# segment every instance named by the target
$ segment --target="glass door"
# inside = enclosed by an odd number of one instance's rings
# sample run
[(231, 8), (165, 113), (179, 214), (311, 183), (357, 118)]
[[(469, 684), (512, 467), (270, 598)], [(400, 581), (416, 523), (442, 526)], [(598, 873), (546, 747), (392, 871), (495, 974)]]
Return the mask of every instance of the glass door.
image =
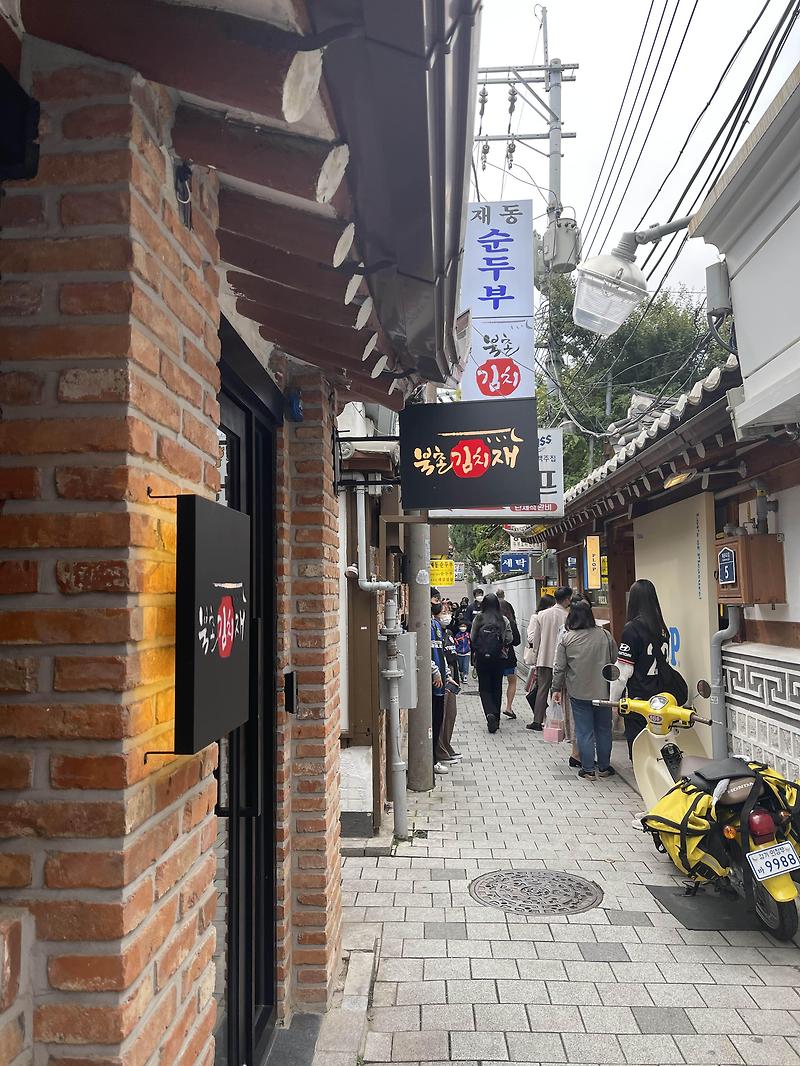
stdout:
[(218, 500), (251, 516), (251, 708), (249, 722), (223, 739), (220, 746), (217, 856), (218, 860), (217, 963), (218, 1016), (215, 1066), (256, 1066), (263, 1061), (272, 1035), (276, 1000), (275, 959), (275, 788), (276, 744), (274, 694), (274, 521), (274, 428), (269, 416), (245, 387), (226, 375), (220, 399), (221, 486)]

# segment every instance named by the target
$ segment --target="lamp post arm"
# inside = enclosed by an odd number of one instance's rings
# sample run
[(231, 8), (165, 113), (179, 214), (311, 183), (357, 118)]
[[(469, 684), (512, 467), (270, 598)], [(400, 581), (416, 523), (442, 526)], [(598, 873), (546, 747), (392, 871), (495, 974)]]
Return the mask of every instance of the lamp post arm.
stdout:
[(662, 225), (655, 225), (646, 229), (635, 231), (629, 231), (622, 234), (621, 239), (612, 253), (630, 261), (635, 260), (636, 250), (639, 245), (655, 242), (666, 236), (687, 228), (691, 222), (692, 216), (685, 216)]

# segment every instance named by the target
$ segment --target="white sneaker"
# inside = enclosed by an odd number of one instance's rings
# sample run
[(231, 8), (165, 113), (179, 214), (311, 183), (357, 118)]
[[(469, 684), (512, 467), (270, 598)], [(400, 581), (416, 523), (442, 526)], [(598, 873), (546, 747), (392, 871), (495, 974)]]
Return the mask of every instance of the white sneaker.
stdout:
[(435, 774), (439, 774), (444, 775), (449, 773), (449, 769), (440, 762), (435, 763), (433, 768)]

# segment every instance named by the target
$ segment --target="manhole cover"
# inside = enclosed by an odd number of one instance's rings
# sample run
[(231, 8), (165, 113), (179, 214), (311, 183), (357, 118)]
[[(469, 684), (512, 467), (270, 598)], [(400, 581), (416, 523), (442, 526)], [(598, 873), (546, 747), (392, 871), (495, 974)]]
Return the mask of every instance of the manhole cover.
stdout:
[(494, 871), (483, 875), (473, 881), (469, 887), (471, 896), (482, 904), (515, 913), (538, 915), (576, 913), (583, 912), (598, 906), (603, 898), (602, 890), (594, 883), (575, 875), (562, 872), (545, 870), (523, 871)]

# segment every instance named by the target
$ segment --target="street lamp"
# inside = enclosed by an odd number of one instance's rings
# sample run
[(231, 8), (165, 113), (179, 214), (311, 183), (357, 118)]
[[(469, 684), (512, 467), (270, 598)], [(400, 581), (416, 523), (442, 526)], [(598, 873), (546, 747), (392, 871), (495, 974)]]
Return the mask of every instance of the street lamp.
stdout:
[(617, 330), (647, 295), (646, 279), (634, 260), (638, 245), (657, 241), (667, 235), (689, 227), (691, 215), (660, 226), (654, 226), (645, 230), (624, 233), (616, 248), (609, 254), (594, 256), (578, 267), (572, 318), (575, 324), (603, 336), (609, 336)]

